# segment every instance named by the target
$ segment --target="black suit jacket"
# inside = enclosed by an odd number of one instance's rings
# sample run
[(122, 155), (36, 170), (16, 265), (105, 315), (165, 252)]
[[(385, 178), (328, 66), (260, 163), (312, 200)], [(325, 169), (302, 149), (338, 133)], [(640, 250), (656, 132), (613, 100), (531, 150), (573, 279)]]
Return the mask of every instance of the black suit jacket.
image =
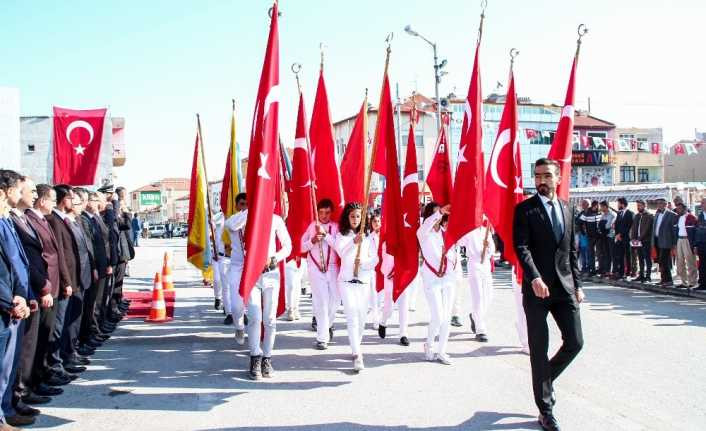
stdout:
[(12, 211), (10, 215), (28, 260), (29, 280), (29, 286), (35, 299), (52, 292), (52, 284), (49, 280), (48, 264), (43, 255), (43, 245), (39, 236), (29, 224), (26, 218), (22, 221), (19, 216)]
[(632, 211), (626, 208), (621, 216), (620, 211), (616, 217), (615, 226), (615, 230), (616, 234), (621, 234), (622, 240), (626, 241), (629, 240), (629, 235), (633, 222), (634, 215)]
[(80, 268), (78, 260), (78, 251), (75, 239), (70, 229), (61, 217), (53, 213), (45, 216), (54, 233), (58, 245), (62, 252), (64, 259), (63, 258), (65, 276), (73, 290), (78, 290), (80, 286), (79, 284), (80, 274)]
[(108, 264), (108, 259), (106, 253), (106, 246), (101, 228), (94, 219), (94, 217), (100, 218), (100, 215), (92, 217), (92, 216), (84, 212), (81, 216), (82, 222), (84, 225), (85, 229), (90, 229), (90, 236), (86, 239), (90, 239), (92, 243), (93, 255), (95, 266), (98, 272), (100, 278), (105, 277)]
[(575, 294), (575, 289), (580, 287), (578, 263), (575, 240), (574, 215), (565, 202), (559, 200), (563, 220), (564, 232), (560, 241), (556, 242), (549, 217), (538, 194), (516, 205), (513, 222), (513, 238), (514, 248), (523, 272), (522, 287), (523, 294), (533, 294), (531, 283), (534, 279), (540, 277), (550, 289), (550, 294), (560, 293), (562, 289), (570, 295)]

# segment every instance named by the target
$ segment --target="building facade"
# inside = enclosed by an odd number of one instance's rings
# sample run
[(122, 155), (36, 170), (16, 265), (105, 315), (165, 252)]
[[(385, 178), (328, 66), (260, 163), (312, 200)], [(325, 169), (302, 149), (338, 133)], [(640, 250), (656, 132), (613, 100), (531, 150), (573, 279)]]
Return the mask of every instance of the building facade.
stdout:
[(182, 197), (189, 195), (190, 182), (188, 178), (166, 178), (161, 180), (141, 187), (130, 192), (131, 210), (140, 214), (143, 218), (151, 223), (163, 223), (169, 221), (173, 222), (178, 221), (176, 205), (175, 202)]
[(706, 145), (697, 133), (697, 140), (682, 140), (673, 145), (669, 148), (668, 153), (664, 155), (665, 160), (664, 165), (664, 177), (666, 182), (676, 182), (680, 181), (689, 182), (702, 182), (706, 183)]
[(615, 133), (617, 140), (617, 145), (615, 149), (614, 172), (613, 178), (614, 184), (639, 184), (664, 182), (664, 164), (662, 128), (616, 128)]
[(614, 186), (614, 159), (613, 154), (608, 148), (608, 142), (615, 142), (615, 124), (596, 117), (585, 111), (576, 111), (574, 125), (572, 155), (572, 165), (571, 188), (581, 187)]

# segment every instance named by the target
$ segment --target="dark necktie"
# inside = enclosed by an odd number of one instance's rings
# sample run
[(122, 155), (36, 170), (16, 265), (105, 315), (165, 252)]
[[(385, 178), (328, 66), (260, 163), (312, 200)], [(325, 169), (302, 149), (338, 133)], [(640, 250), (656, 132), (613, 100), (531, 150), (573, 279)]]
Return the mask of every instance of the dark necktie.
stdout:
[(557, 243), (560, 242), (562, 235), (562, 230), (557, 217), (556, 213), (556, 209), (552, 201), (548, 201), (548, 205), (549, 205), (551, 209), (551, 213), (552, 229)]

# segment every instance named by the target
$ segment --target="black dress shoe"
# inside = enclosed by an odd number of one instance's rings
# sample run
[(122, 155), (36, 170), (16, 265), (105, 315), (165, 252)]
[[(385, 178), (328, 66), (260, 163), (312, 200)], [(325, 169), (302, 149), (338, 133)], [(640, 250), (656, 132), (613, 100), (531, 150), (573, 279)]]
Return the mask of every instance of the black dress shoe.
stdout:
[(228, 314), (225, 318), (223, 322), (224, 325), (233, 325), (234, 322), (233, 317), (231, 314)]
[(67, 378), (70, 381), (76, 380), (78, 377), (78, 375), (64, 371), (60, 376)]
[(22, 403), (33, 405), (37, 405), (49, 403), (52, 399), (48, 396), (41, 396), (33, 392), (26, 395), (21, 397)]
[(329, 329), (329, 341), (331, 342), (333, 340), (334, 334), (334, 328), (332, 325)]
[(548, 431), (560, 431), (560, 428), (554, 416), (550, 414), (549, 415), (545, 415), (539, 414), (538, 421), (543, 430)]
[(470, 324), (471, 326), (471, 331), (472, 333), (476, 333), (476, 328), (475, 321), (474, 321), (472, 313), (469, 313)]
[(462, 325), (458, 316), (452, 316), (450, 325), (456, 327), (461, 327)]
[[(62, 386), (67, 384), (71, 382), (71, 378), (65, 377), (61, 374), (54, 374), (45, 380), (45, 383), (51, 387), (56, 386)], [(41, 393), (43, 392), (38, 390), (37, 393)]]
[(63, 393), (63, 389), (51, 386), (45, 383), (40, 383), (33, 391), (34, 394), (41, 396), (55, 396), (59, 395)]
[(479, 342), (488, 342), (488, 338), (486, 334), (481, 333), (476, 335), (475, 340)]
[(86, 346), (82, 346), (77, 349), (77, 351), (78, 353), (83, 356), (90, 356), (94, 354), (95, 353), (95, 349), (91, 348), (89, 348)]
[(80, 356), (77, 357), (77, 358), (72, 361), (75, 365), (88, 365), (92, 362), (90, 360), (84, 357)]
[(217, 298), (215, 298), (214, 303), (214, 308), (215, 310), (219, 310), (221, 306), (221, 299)]
[(380, 324), (379, 326), (378, 324), (378, 334), (380, 338), (384, 339), (386, 336), (386, 326)]
[(34, 424), (36, 419), (31, 416), (25, 416), (17, 414), (13, 416), (5, 416), (5, 422), (13, 427), (17, 427), (30, 425)]
[(410, 344), (410, 342), (408, 338), (409, 337), (403, 336), (400, 339), (400, 344), (403, 346), (409, 346)]
[(67, 372), (77, 374), (75, 373), (80, 373), (86, 371), (86, 367), (81, 365), (75, 364), (64, 364), (64, 368)]
[(37, 409), (29, 406), (20, 401), (14, 407), (15, 411), (18, 413), (23, 416), (28, 416), (32, 417), (36, 416), (40, 414), (40, 410)]
[(248, 324), (248, 317), (245, 313), (243, 316), (244, 325), (247, 326)]
[(317, 322), (315, 316), (312, 317), (312, 322), (311, 324), (312, 330), (317, 331)]
[(102, 344), (99, 340), (93, 338), (89, 339), (82, 344), (83, 346), (87, 346), (90, 348), (95, 349), (102, 346)]

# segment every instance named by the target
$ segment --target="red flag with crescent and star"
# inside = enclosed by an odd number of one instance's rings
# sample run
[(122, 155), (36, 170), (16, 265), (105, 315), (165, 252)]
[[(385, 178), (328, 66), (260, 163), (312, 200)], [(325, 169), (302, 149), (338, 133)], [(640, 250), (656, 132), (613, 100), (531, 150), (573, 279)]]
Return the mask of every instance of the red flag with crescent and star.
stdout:
[[(515, 91), (514, 77), (511, 70), (506, 101), (499, 126), (497, 136), (490, 157), (488, 168), (485, 179), (484, 202), (485, 213), (503, 242), (506, 259), (517, 268), (517, 259), (514, 249), (512, 236), (514, 211), (516, 204), (523, 200), (523, 191), (519, 136), (518, 131), (517, 97)], [(518, 275), (518, 281), (522, 277)]]
[[(403, 234), (400, 243), (400, 247), (404, 248), (408, 257), (408, 264), (405, 270), (405, 279), (413, 280), (416, 277), (418, 270), (419, 249), (416, 234), (419, 227), (420, 220), (419, 213), (419, 195), (418, 172), (414, 131), (414, 119), (415, 115), (413, 110), (411, 116), (403, 178), (402, 183)], [(399, 284), (397, 289), (393, 289), (393, 301), (397, 300), (407, 286)]]
[(65, 184), (75, 186), (93, 185), (95, 181), (95, 175), (99, 161), (106, 113), (107, 109), (77, 110), (53, 107), (54, 116), (53, 127), (54, 151), (53, 180), (54, 184)]
[(278, 178), (280, 165), (278, 121), (279, 99), (279, 53), (278, 30), (278, 11), (277, 2), (273, 3), (271, 24), (254, 113), (249, 152), (249, 160), (246, 184), (249, 208), (245, 232), (245, 242), (247, 249), (240, 285), (240, 293), (246, 303), (249, 302), (250, 294), (267, 261), (272, 221), (275, 210), (275, 200), (278, 196)]
[(330, 199), (334, 205), (332, 220), (337, 221), (344, 205), (340, 174), (336, 161), (336, 153), (330, 112), (322, 65), (320, 72), (311, 120), (310, 133), (312, 157), (316, 181), (316, 195), (317, 201), (326, 198)]
[(548, 154), (548, 158), (558, 161), (561, 169), (561, 181), (557, 188), (557, 194), (560, 199), (568, 201), (571, 178), (572, 147), (574, 122), (575, 75), (578, 59), (576, 55), (573, 62), (564, 105), (551, 148)]
[(476, 47), (476, 51), (469, 89), (465, 105), (465, 113), (461, 133), (459, 153), (454, 186), (451, 196), (451, 211), (445, 236), (445, 249), (451, 248), (460, 238), (481, 225), (483, 218), (483, 204), (484, 170), (482, 152), (482, 104), (481, 85), (479, 67), (479, 54), (480, 42)]
[(308, 227), (314, 220), (314, 214), (312, 202), (314, 199), (312, 187), (310, 155), (308, 147), (306, 117), (303, 95), (300, 94), (293, 153), (291, 188), (289, 195), (289, 208), (286, 223), (292, 242), (292, 252), (288, 258), (291, 259), (302, 256), (301, 247), (301, 238)]
[(367, 97), (366, 97), (356, 118), (350, 138), (340, 165), (341, 177), (345, 202), (357, 202), (362, 203), (365, 198), (365, 157), (365, 148), (368, 142), (367, 123)]
[(384, 76), (375, 135), (377, 149), (371, 162), (374, 167), (384, 162), (385, 189), (383, 193), (382, 223), (380, 234), (380, 245), (385, 241), (387, 253), (394, 257), (393, 298), (399, 295), (414, 278), (417, 270), (418, 262), (417, 254), (411, 253), (417, 249), (409, 250), (404, 239), (407, 232), (404, 228), (404, 210), (401, 192), (401, 186), (397, 153), (392, 105), (389, 84), (389, 80), (386, 67)]
[(430, 166), (429, 172), (426, 179), (426, 182), (432, 194), (434, 201), (443, 206), (450, 203), (451, 199), (452, 187), (451, 168), (449, 154), (449, 147), (446, 132), (446, 126), (442, 125), (439, 135), (434, 157)]

